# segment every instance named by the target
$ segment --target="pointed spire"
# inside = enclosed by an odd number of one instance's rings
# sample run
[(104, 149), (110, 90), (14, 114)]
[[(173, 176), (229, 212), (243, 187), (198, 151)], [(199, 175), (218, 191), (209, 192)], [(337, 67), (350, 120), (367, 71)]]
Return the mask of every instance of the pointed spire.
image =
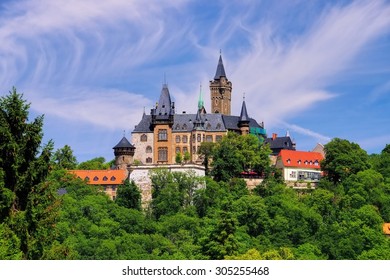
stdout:
[(201, 110), (204, 106), (203, 96), (202, 91), (202, 86), (200, 83), (200, 89), (198, 103), (198, 110)]
[(169, 91), (167, 84), (164, 84), (162, 89), (161, 92), (159, 101), (156, 106), (156, 115), (168, 115), (171, 113), (171, 109), (172, 105), (171, 99)]
[(249, 118), (246, 107), (245, 98), (245, 92), (243, 95), (243, 101), (241, 110), (240, 117), (239, 121), (242, 122), (249, 122)]
[(128, 148), (134, 148), (134, 146), (129, 142), (125, 136), (120, 140), (120, 142), (114, 147), (113, 148), (113, 149)]
[(194, 123), (194, 129), (199, 130), (204, 130), (204, 121), (201, 115), (201, 110), (198, 110), (197, 113), (195, 120), (193, 123)]
[(214, 78), (215, 80), (219, 80), (222, 77), (226, 77), (226, 75), (222, 59), (222, 56), (220, 52), (220, 55), (217, 68), (216, 73)]

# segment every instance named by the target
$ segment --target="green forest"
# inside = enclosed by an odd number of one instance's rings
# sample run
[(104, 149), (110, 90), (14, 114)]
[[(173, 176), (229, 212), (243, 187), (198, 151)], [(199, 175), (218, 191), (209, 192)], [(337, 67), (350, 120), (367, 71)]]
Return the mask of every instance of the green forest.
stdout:
[[(141, 196), (136, 184), (128, 181), (118, 188), (117, 199), (113, 201), (99, 188), (92, 186), (68, 173), (67, 169), (107, 169), (113, 163), (99, 157), (79, 164), (68, 145), (54, 151), (54, 142), (42, 143), (44, 116), (29, 119), (30, 103), (13, 88), (9, 94), (0, 98), (0, 259), (91, 260), (209, 260), (214, 259), (247, 260), (252, 259), (275, 260), (343, 260), (390, 259), (390, 238), (384, 235), (382, 228), (383, 222), (390, 222), (390, 145), (386, 145), (381, 153), (369, 155), (357, 144), (344, 139), (335, 138), (325, 145), (326, 159), (320, 163), (325, 175), (316, 187), (297, 191), (286, 186), (277, 170), (270, 167), (268, 156), (269, 148), (260, 144), (256, 137), (245, 137), (229, 134), (219, 143), (211, 147), (204, 146), (201, 151), (205, 154), (208, 175), (202, 179), (190, 173), (169, 172), (163, 169), (157, 170), (152, 174), (153, 200), (147, 209), (141, 209)], [(243, 179), (238, 178), (237, 174), (249, 168), (264, 173), (265, 180), (252, 191), (248, 190)]]

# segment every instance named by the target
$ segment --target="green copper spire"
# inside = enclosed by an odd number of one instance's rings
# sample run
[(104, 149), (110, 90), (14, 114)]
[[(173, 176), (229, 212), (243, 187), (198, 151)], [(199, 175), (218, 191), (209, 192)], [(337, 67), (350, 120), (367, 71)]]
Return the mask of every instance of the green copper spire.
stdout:
[(200, 83), (200, 89), (198, 103), (198, 109), (201, 110), (202, 110), (203, 107), (204, 109), (204, 104), (202, 92), (202, 86)]

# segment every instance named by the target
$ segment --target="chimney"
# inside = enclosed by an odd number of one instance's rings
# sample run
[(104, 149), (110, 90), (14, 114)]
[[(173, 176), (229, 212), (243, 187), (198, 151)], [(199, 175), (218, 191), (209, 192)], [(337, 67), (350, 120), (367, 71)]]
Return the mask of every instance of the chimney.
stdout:
[(275, 133), (272, 134), (272, 138), (274, 141), (277, 137), (277, 134)]

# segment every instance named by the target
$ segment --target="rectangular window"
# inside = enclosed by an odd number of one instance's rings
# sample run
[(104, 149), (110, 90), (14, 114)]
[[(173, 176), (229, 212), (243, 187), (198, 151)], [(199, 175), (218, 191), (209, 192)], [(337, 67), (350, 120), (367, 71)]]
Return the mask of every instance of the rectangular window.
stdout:
[(201, 134), (198, 134), (197, 137), (197, 141), (200, 142), (201, 142)]
[(176, 137), (176, 143), (180, 143), (181, 138), (178, 134)]
[(216, 142), (220, 142), (222, 140), (222, 136), (221, 135), (217, 135), (216, 138)]
[(213, 142), (213, 136), (211, 135), (207, 135), (206, 138), (206, 142)]
[(162, 129), (158, 130), (158, 141), (167, 141), (167, 130), (165, 129)]
[(160, 161), (164, 162), (168, 161), (168, 149), (165, 147), (161, 148), (159, 148), (158, 151), (158, 161)]
[(180, 147), (176, 147), (176, 154), (180, 153), (181, 151)]
[(188, 139), (188, 137), (187, 136), (183, 136), (182, 138), (182, 142), (185, 143), (187, 143)]
[(188, 148), (187, 147), (183, 147), (183, 154), (187, 152), (188, 150)]

